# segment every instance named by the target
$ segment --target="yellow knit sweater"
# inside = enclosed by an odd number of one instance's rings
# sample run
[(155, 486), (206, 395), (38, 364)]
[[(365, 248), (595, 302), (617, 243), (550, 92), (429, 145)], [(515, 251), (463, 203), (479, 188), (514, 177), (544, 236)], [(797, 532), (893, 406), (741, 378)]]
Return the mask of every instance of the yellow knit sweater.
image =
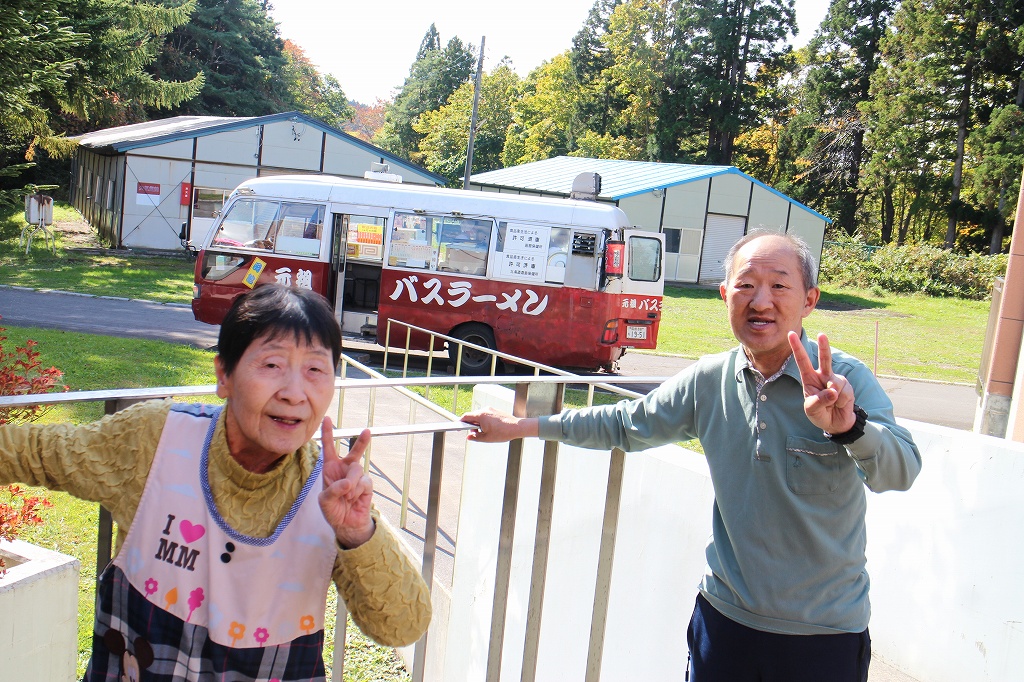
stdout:
[[(55, 425), (0, 426), (0, 485), (16, 482), (66, 492), (84, 500), (98, 502), (108, 509), (119, 527), (118, 548), (134, 518), (171, 404), (169, 400), (140, 403), (88, 425)], [(425, 582), (390, 530), (378, 520), (374, 535), (365, 545), (349, 550), (339, 549), (332, 576), (357, 626), (377, 642), (389, 646), (405, 646), (419, 639), (431, 620), (431, 601)], [(296, 499), (316, 463), (319, 450), (312, 441), (279, 462), (271, 471), (260, 474), (246, 471), (229, 454), (222, 411), (209, 451), (209, 479), (214, 501), (221, 516), (238, 532), (255, 537), (269, 537)]]

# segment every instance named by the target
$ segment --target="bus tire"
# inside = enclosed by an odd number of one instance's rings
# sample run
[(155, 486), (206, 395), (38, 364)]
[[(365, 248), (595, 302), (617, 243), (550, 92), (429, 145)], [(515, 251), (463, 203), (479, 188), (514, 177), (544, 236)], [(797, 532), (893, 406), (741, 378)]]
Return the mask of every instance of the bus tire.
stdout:
[[(450, 332), (450, 336), (460, 340), (493, 350), (497, 350), (493, 332), (489, 326), (479, 323), (466, 323), (456, 328)], [(462, 374), (472, 374), (476, 375), (489, 373), (492, 359), (491, 354), (482, 352), (469, 347), (463, 346), (461, 369)], [(454, 367), (458, 357), (458, 345), (450, 353), (450, 361)]]

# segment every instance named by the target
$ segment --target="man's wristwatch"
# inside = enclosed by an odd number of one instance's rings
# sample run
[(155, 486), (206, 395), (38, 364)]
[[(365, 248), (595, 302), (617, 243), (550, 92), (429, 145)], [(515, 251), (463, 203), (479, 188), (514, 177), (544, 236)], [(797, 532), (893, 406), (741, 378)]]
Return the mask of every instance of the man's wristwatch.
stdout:
[(855, 423), (850, 429), (843, 433), (833, 434), (825, 432), (825, 436), (833, 442), (843, 445), (851, 444), (864, 435), (864, 429), (867, 419), (867, 414), (864, 409), (854, 403), (853, 409), (855, 417)]

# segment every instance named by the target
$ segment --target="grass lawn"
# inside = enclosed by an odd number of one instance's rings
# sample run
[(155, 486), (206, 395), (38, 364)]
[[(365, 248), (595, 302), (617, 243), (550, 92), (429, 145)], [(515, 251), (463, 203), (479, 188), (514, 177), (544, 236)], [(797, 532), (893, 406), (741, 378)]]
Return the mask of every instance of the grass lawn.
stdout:
[(24, 221), (22, 211), (15, 211), (0, 218), (0, 282), (8, 285), (55, 289), (129, 298), (141, 298), (163, 302), (190, 303), (192, 293), (193, 263), (183, 258), (170, 258), (117, 254), (101, 255), (69, 251), (70, 246), (92, 246), (95, 238), (81, 238), (81, 216), (66, 203), (58, 203), (54, 210), (56, 238), (56, 255), (47, 250), (41, 237), (34, 239), (28, 255), (18, 241)]
[[(826, 333), (835, 346), (872, 365), (875, 351), (875, 326), (878, 322), (878, 373), (903, 377), (972, 383), (977, 376), (990, 302), (939, 298), (917, 295), (877, 294), (861, 290), (832, 290), (825, 284), (819, 306), (804, 322), (808, 334)], [(670, 286), (665, 289), (663, 316), (656, 352), (694, 358), (728, 349), (737, 344), (729, 328), (724, 305), (717, 290)]]
[[(144, 340), (126, 339), (29, 328), (7, 327), (4, 348), (13, 348), (31, 338), (39, 343), (40, 359), (44, 366), (55, 366), (65, 371), (64, 382), (73, 390), (215, 384), (212, 361), (213, 353), (180, 345)], [(45, 495), (54, 505), (40, 512), (46, 522), (23, 533), (20, 538), (38, 545), (74, 556), (81, 562), (78, 614), (78, 680), (83, 676), (90, 656), (95, 593), (98, 504), (81, 501), (66, 494), (29, 489), (32, 493)], [(378, 646), (364, 636), (349, 620), (344, 680), (378, 680), (397, 681), (409, 679), (393, 650)], [(56, 407), (43, 415), (41, 422), (84, 422), (98, 419), (103, 413), (103, 403), (83, 404)], [(327, 635), (333, 640), (336, 592), (333, 586), (328, 594)], [(324, 651), (330, 677), (332, 646)]]

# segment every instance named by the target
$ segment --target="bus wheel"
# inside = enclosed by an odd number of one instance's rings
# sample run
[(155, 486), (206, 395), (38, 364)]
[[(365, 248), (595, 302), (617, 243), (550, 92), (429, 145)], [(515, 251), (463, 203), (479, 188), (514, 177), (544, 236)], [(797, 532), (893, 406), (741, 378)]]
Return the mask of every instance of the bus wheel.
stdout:
[[(496, 350), (496, 344), (492, 330), (488, 326), (478, 323), (467, 323), (453, 330), (450, 334), (454, 338), (492, 350)], [(492, 358), (492, 354), (466, 346), (462, 346), (462, 354), (461, 371), (465, 374), (483, 374), (489, 372)], [(450, 350), (450, 361), (454, 367), (458, 357), (458, 345)]]

